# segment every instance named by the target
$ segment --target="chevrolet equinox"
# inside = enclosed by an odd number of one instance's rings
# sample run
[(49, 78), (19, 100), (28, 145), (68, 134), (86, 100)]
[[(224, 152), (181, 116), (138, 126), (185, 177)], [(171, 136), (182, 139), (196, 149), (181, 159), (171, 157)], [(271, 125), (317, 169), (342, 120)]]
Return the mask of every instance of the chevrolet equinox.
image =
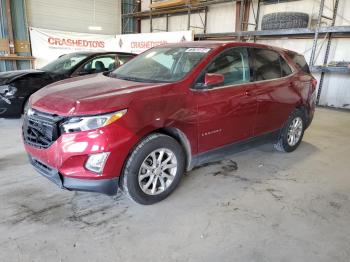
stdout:
[(311, 123), (315, 108), (315, 98), (316, 80), (311, 74), (303, 56), (288, 50), (257, 44), (231, 42), (208, 42), (204, 41), (162, 45), (148, 50), (112, 72), (83, 76), (54, 83), (40, 90), (31, 96), (28, 110), (23, 119), (23, 141), (31, 163), (37, 171), (64, 189), (96, 192), (112, 195), (120, 188), (133, 200), (141, 204), (153, 204), (166, 198), (176, 187), (185, 171), (218, 158), (222, 158), (233, 152), (235, 148), (243, 148), (255, 141), (272, 141), (278, 151), (290, 152), (296, 149), (301, 141), (305, 130)]

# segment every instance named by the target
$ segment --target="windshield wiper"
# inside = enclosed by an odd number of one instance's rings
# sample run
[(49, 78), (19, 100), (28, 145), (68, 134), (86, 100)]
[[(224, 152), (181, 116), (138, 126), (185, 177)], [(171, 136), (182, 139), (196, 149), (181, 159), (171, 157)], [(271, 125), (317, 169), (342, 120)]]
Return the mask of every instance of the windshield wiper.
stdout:
[(140, 78), (128, 76), (123, 76), (115, 74), (111, 74), (110, 76), (113, 76), (119, 79), (130, 81), (138, 82), (142, 82), (157, 83), (167, 83), (168, 81), (159, 80), (149, 79)]
[(142, 82), (144, 82), (139, 78), (127, 76), (121, 76), (115, 75), (115, 77), (121, 79), (129, 81)]

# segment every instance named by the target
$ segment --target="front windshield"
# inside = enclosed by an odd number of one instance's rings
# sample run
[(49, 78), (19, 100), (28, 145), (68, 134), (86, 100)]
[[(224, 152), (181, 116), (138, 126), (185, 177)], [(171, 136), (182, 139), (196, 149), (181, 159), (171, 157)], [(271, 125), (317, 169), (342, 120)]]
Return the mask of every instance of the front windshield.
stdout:
[(210, 50), (210, 48), (200, 48), (178, 47), (158, 47), (149, 50), (136, 57), (114, 71), (110, 76), (122, 79), (135, 81), (156, 82), (174, 82), (181, 79), (195, 67), (198, 63)]
[(65, 73), (72, 69), (73, 67), (81, 61), (85, 59), (87, 56), (86, 54), (82, 54), (70, 53), (72, 54), (67, 54), (60, 57), (52, 62), (41, 68), (41, 70), (56, 73)]

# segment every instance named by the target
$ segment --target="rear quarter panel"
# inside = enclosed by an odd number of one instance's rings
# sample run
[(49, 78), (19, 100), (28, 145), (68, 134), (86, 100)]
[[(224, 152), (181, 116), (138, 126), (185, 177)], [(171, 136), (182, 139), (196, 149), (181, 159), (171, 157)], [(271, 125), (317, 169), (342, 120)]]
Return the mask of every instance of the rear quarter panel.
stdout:
[(314, 78), (311, 74), (308, 74), (302, 71), (300, 67), (289, 57), (288, 52), (282, 52), (282, 54), (291, 66), (292, 66), (296, 73), (294, 77), (293, 82), (295, 87), (298, 91), (300, 93), (301, 99), (299, 106), (303, 106), (307, 109), (309, 116), (314, 112), (316, 103), (314, 95), (316, 86), (312, 86), (312, 80), (313, 82)]

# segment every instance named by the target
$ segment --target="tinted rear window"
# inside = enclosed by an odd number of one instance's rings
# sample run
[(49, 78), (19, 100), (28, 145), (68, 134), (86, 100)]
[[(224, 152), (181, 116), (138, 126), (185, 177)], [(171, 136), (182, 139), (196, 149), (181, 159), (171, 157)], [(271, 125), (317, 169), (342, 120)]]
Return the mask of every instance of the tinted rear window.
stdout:
[(309, 66), (308, 65), (304, 57), (305, 56), (299, 55), (300, 54), (290, 52), (289, 54), (288, 52), (289, 57), (299, 66), (302, 71), (309, 74), (310, 72)]
[(280, 54), (275, 51), (266, 49), (260, 49), (254, 48), (253, 50), (252, 48), (254, 61), (252, 66), (255, 77), (255, 81), (268, 80), (280, 78), (291, 74), (292, 70), (284, 59), (280, 55)]
[(287, 76), (293, 73), (292, 72), (292, 71), (290, 67), (286, 61), (280, 56), (281, 69), (282, 77)]

